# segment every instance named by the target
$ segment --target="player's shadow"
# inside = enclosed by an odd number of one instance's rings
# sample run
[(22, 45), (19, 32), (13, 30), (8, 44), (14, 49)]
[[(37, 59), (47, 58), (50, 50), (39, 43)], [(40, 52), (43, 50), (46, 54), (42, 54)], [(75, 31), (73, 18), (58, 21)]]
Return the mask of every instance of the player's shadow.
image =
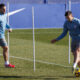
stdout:
[(58, 80), (59, 78), (52, 77), (46, 76), (0, 76), (0, 79), (4, 79), (2, 78), (9, 79), (13, 78), (16, 79), (38, 79), (51, 80)]
[(60, 76), (63, 78), (70, 78), (68, 79), (73, 78), (77, 78), (74, 76)]
[(64, 78), (70, 79), (71, 77), (72, 79), (77, 77), (73, 76), (57, 76), (59, 77), (53, 76), (0, 76), (0, 79), (12, 79), (10, 78), (19, 79), (38, 79), (51, 80), (56, 80)]

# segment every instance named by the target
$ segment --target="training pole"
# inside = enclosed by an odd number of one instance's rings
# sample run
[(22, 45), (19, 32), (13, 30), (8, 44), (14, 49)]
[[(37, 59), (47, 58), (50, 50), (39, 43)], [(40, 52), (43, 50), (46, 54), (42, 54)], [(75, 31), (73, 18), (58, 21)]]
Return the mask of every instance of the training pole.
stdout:
[(33, 59), (34, 63), (33, 61), (34, 65), (34, 73), (35, 71), (35, 66), (36, 68), (35, 63), (35, 33), (34, 28), (35, 30), (34, 25), (34, 7), (32, 7), (32, 20), (33, 32), (33, 57), (34, 61)]
[[(9, 25), (9, 2), (7, 2), (7, 22)], [(9, 60), (9, 32), (7, 33), (8, 37), (8, 62)]]
[(67, 0), (65, 0), (65, 13), (67, 10)]
[[(69, 65), (70, 63), (70, 55), (71, 47), (70, 49), (71, 44), (70, 33), (69, 35)], [(69, 11), (71, 11), (71, 0), (69, 0)]]
[[(70, 34), (69, 36), (69, 44), (68, 55), (68, 62), (70, 65)], [(67, 11), (67, 0), (65, 2), (65, 11)], [(71, 2), (69, 2), (69, 10), (71, 10)]]

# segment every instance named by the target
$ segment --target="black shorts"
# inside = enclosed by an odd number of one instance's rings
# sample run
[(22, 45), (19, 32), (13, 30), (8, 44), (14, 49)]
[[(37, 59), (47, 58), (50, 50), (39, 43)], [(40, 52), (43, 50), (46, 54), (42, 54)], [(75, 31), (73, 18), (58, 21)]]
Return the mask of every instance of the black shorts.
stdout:
[(0, 46), (5, 47), (3, 46), (7, 46), (7, 43), (5, 39), (0, 39)]
[(80, 48), (80, 41), (72, 41), (71, 46), (71, 51), (74, 52), (76, 51), (76, 49)]

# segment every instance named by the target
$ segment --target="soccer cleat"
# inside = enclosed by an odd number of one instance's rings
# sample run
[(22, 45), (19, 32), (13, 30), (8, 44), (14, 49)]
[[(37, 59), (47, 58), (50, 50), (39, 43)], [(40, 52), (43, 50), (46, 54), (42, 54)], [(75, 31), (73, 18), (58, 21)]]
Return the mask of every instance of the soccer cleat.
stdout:
[(15, 68), (15, 65), (9, 64), (4, 66), (7, 68)]
[(80, 76), (80, 69), (78, 67), (75, 72), (75, 76), (78, 77)]

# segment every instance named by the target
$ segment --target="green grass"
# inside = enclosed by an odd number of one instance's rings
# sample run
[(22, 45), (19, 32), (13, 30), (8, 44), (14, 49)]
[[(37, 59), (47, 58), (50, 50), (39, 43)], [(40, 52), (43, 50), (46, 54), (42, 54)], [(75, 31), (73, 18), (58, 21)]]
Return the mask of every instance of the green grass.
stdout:
[[(40, 62), (36, 62), (36, 70), (34, 73), (33, 68), (33, 61), (29, 61), (32, 60), (33, 60), (33, 43), (32, 30), (13, 30), (12, 34), (11, 32), (10, 35), (10, 56), (13, 56), (26, 59), (31, 59), (29, 60), (25, 60), (14, 58), (10, 58), (10, 62), (13, 64), (15, 64), (16, 68), (13, 69), (9, 68), (5, 68), (4, 65), (4, 61), (2, 56), (0, 56), (0, 79), (2, 80), (6, 80), (4, 79), (9, 80), (76, 80), (80, 78), (75, 78), (71, 71), (71, 68), (68, 68), (60, 66), (61, 65), (67, 66), (72, 66), (72, 64), (73, 58), (71, 54), (71, 64), (68, 64), (68, 35), (63, 39), (61, 41), (54, 43), (56, 44), (51, 44), (51, 42), (50, 41), (60, 35), (62, 31), (62, 29), (36, 29), (35, 32), (35, 47), (36, 57), (36, 61), (42, 61)], [(54, 64), (46, 64), (48, 63), (56, 63)], [(0, 53), (2, 53), (2, 50), (0, 50)], [(57, 64), (61, 64), (59, 65), (55, 65)], [(43, 62), (48, 62), (46, 63)]]

